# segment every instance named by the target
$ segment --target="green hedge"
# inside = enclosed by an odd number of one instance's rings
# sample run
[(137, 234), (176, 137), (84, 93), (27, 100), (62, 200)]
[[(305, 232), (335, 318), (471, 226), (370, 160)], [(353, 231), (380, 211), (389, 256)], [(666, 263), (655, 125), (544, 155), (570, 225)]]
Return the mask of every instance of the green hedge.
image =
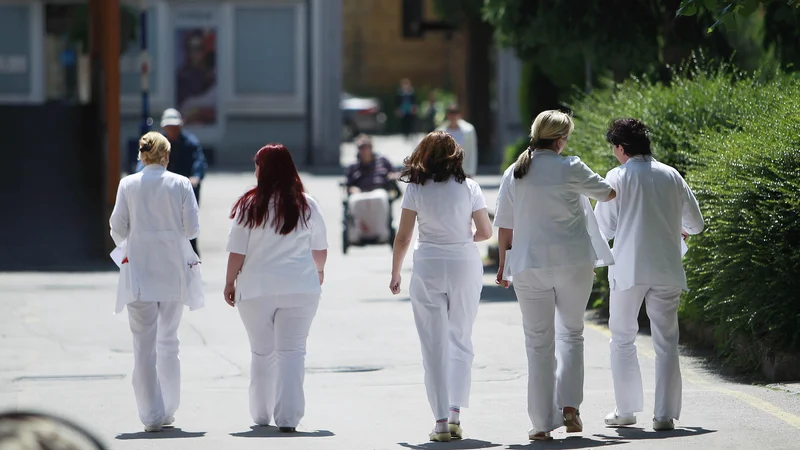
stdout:
[[(783, 103), (735, 132), (708, 135), (699, 142), (708, 163), (689, 173), (688, 180), (694, 188), (708, 225), (704, 233), (692, 239), (690, 251), (685, 261), (691, 290), (685, 297), (681, 310), (682, 318), (708, 323), (715, 327), (715, 339), (722, 354), (731, 354), (736, 345), (735, 336), (759, 343), (756, 347), (777, 351), (800, 352), (800, 81), (764, 87), (761, 91), (771, 92), (782, 99), (788, 91), (794, 94), (793, 101)], [(736, 362), (751, 367), (759, 365), (763, 354), (736, 354)]]
[[(706, 232), (690, 240), (690, 250), (685, 262), (691, 292), (684, 297), (680, 312), (682, 320), (714, 326), (717, 347), (721, 354), (731, 354), (738, 341), (758, 342), (758, 347), (772, 351), (800, 352), (800, 79), (797, 75), (777, 74), (744, 75), (726, 67), (705, 71), (695, 68), (683, 71), (670, 86), (636, 78), (578, 98), (571, 106), (575, 114), (576, 130), (565, 153), (578, 155), (597, 172), (603, 174), (618, 164), (603, 136), (610, 119), (626, 116), (640, 118), (650, 127), (655, 157), (682, 172), (698, 196), (707, 224)], [(607, 280), (599, 277), (593, 296), (594, 306), (604, 306), (607, 299)], [(734, 362), (750, 366), (758, 363), (763, 354), (737, 355)]]

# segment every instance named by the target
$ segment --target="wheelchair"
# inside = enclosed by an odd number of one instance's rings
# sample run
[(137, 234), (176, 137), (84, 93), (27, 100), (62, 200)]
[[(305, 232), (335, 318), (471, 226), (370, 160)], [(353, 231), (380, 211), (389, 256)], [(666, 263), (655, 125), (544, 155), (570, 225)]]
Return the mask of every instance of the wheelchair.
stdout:
[(400, 198), (402, 194), (397, 180), (389, 180), (385, 188), (389, 195), (389, 211), (388, 215), (389, 237), (388, 243), (375, 238), (361, 238), (357, 243), (350, 242), (349, 235), (349, 230), (356, 225), (355, 220), (350, 210), (349, 203), (349, 194), (347, 185), (344, 181), (339, 183), (342, 194), (342, 205), (343, 209), (342, 220), (342, 248), (343, 254), (347, 254), (350, 247), (361, 247), (375, 245), (388, 245), (392, 249), (397, 230), (394, 225), (393, 206), (394, 202)]

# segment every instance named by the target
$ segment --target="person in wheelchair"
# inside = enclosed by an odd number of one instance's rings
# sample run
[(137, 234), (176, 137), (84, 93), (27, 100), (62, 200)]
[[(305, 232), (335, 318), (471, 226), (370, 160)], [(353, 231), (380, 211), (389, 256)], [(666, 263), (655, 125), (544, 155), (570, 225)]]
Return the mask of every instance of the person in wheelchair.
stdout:
[(353, 219), (353, 226), (348, 227), (348, 239), (350, 243), (357, 243), (368, 240), (383, 243), (388, 242), (391, 238), (391, 229), (387, 219), (390, 213), (390, 192), (396, 184), (397, 174), (388, 159), (375, 153), (373, 149), (371, 138), (362, 134), (355, 139), (358, 150), (358, 160), (348, 168), (346, 183), (348, 208)]

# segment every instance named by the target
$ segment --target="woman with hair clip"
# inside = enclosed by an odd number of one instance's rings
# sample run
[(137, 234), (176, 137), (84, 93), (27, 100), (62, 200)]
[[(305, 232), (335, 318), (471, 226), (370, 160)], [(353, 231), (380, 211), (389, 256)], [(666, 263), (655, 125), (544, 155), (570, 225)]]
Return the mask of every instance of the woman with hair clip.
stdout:
[(307, 337), (319, 303), (327, 254), (326, 226), (317, 203), (304, 192), (304, 188), (289, 151), (281, 144), (268, 144), (257, 152), (254, 159), (257, 185), (239, 198), (232, 208), (230, 218), (234, 219), (227, 245), (229, 256), (224, 297), (229, 306), (237, 306), (249, 338), (251, 350), (251, 378), (249, 392), (250, 414), (257, 425), (268, 426), (272, 419), (282, 432), (294, 432), (305, 412), (305, 401), (303, 388)]
[(148, 132), (139, 141), (139, 158), (145, 166), (141, 172), (127, 176), (120, 181), (115, 206), (110, 218), (111, 235), (118, 248), (120, 269), (116, 313), (127, 307), (131, 331), (133, 336), (134, 370), (132, 380), (140, 419), (148, 432), (161, 431), (162, 427), (171, 425), (180, 402), (180, 370), (178, 329), (185, 303), (192, 311), (203, 306), (204, 302), (198, 256), (192, 250), (190, 239), (196, 238), (199, 232), (198, 207), (190, 180), (183, 176), (167, 171), (171, 147), (166, 137), (156, 132)]
[(436, 423), (429, 440), (438, 442), (461, 439), (460, 408), (468, 407), (472, 364), (474, 358), (471, 337), (483, 285), (483, 265), (476, 243), (491, 238), (492, 229), (482, 191), (476, 182), (466, 177), (462, 166), (464, 153), (453, 137), (442, 131), (429, 133), (405, 161), (400, 180), (409, 183), (403, 198), (401, 219), (395, 241), (390, 289), (394, 295), (400, 293), (401, 268), (412, 239), (415, 222), (419, 225), (419, 234), (413, 257), (414, 262), (410, 285), (411, 304), (421, 344), (427, 394)]
[(566, 157), (561, 155), (574, 128), (571, 116), (559, 111), (545, 111), (537, 116), (531, 127), (531, 146), (504, 173), (498, 198), (494, 225), (499, 228), (498, 240), (500, 260), (496, 283), (506, 287), (512, 279), (522, 314), (528, 362), (528, 412), (534, 428), (528, 432), (530, 440), (549, 440), (552, 431), (564, 424), (568, 433), (581, 432), (583, 428), (578, 409), (583, 400), (584, 366), (583, 344), (584, 314), (593, 285), (594, 267), (614, 264), (610, 249), (600, 233), (587, 196), (602, 202), (612, 200), (616, 194), (610, 185), (575, 156)]

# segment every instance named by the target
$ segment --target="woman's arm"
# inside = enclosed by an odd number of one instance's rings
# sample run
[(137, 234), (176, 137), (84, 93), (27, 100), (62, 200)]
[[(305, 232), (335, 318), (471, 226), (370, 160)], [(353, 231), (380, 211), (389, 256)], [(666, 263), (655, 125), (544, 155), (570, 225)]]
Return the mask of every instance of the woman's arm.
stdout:
[(128, 236), (130, 228), (130, 224), (129, 211), (123, 189), (122, 183), (120, 183), (114, 208), (110, 217), (110, 233), (113, 240), (117, 246), (121, 246)]
[(327, 258), (327, 248), (322, 250), (312, 250), (312, 255), (317, 272), (320, 283), (321, 286), (324, 281), (324, 270)]
[(417, 214), (415, 211), (403, 208), (402, 210), (400, 222), (393, 246), (393, 254), (392, 275), (390, 285), (390, 289), (396, 296), (400, 291), (400, 284), (401, 278), (400, 273), (402, 265), (413, 237), (413, 232)]
[(242, 268), (246, 255), (232, 252), (229, 254), (226, 277), (226, 283), (224, 293), (225, 301), (231, 306), (235, 306), (235, 282)]
[(503, 276), (506, 260), (506, 252), (511, 248), (513, 241), (513, 230), (506, 228), (499, 228), (498, 235), (498, 253), (499, 257), (498, 270), (496, 278), (496, 284), (500, 285), (507, 288), (508, 286), (508, 281), (503, 280)]
[(491, 222), (486, 207), (477, 211), (474, 211), (472, 217), (476, 227), (476, 231), (474, 235), (474, 242), (479, 242), (487, 240), (491, 238), (493, 233)]

